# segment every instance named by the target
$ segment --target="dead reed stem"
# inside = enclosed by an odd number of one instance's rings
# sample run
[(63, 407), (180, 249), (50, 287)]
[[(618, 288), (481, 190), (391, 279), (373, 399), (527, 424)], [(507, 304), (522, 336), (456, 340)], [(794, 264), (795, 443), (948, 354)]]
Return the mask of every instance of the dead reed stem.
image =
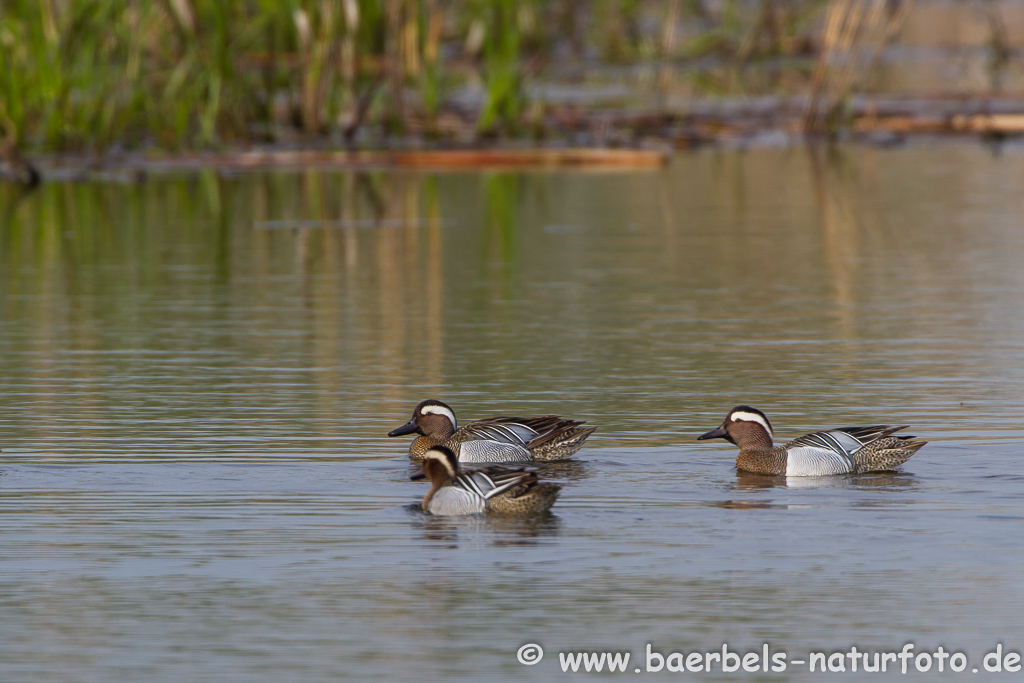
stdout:
[(841, 111), (854, 89), (860, 85), (863, 75), (877, 62), (882, 50), (896, 37), (912, 5), (913, 0), (903, 0), (893, 8), (887, 0), (833, 0), (829, 6), (823, 31), (821, 53), (813, 74), (809, 102), (804, 116), (803, 125), (805, 133), (836, 132)]

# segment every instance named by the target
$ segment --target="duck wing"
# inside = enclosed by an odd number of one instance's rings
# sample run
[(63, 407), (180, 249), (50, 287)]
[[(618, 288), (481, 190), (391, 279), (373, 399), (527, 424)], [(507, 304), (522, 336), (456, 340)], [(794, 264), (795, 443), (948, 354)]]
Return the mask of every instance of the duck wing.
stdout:
[(452, 485), (460, 488), (485, 500), (520, 485), (537, 481), (537, 473), (520, 468), (516, 469), (510, 469), (498, 466), (476, 469), (464, 468), (460, 474), (454, 479)]
[(856, 467), (853, 454), (863, 446), (863, 442), (846, 430), (831, 430), (806, 434), (784, 445), (787, 455), (786, 475), (809, 476), (846, 473), (854, 471)]
[(524, 447), (537, 438), (557, 429), (565, 420), (557, 416), (550, 415), (529, 418), (509, 417), (497, 417), (478, 420), (465, 424), (459, 431), (463, 433), (464, 437), (461, 441), (478, 440), (486, 440), (516, 445)]
[(843, 432), (857, 439), (863, 445), (881, 438), (890, 436), (897, 432), (907, 428), (908, 426), (903, 426), (875, 425), (876, 426), (854, 427), (839, 428), (831, 431)]
[[(540, 460), (562, 459), (571, 455), (595, 428), (578, 428), (583, 422), (567, 419), (554, 415), (527, 418), (513, 417), (498, 417), (474, 421), (466, 424), (453, 435), (452, 439), (459, 444), (459, 460), (465, 462), (524, 462), (532, 460), (535, 456)], [(552, 451), (554, 456), (547, 454), (548, 449)]]

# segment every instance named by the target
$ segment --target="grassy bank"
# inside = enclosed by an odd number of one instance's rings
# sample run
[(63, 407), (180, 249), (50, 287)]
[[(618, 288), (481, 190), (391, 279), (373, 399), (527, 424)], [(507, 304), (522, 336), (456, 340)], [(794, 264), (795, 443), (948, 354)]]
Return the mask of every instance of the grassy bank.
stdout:
[[(726, 0), (713, 8), (701, 0), (557, 0), (290, 0), (0, 0), (0, 125), (6, 151), (98, 150), (145, 147), (175, 150), (254, 142), (290, 143), (313, 139), (356, 144), (409, 139), (472, 141), (486, 136), (544, 136), (545, 103), (527, 93), (551, 69), (644, 64), (653, 67), (711, 58), (724, 67), (714, 74), (699, 76), (697, 86), (715, 92), (743, 90), (742, 67), (765, 58), (809, 56), (815, 54), (825, 10), (824, 0)], [(804, 82), (810, 82), (811, 61), (805, 59), (787, 66)]]

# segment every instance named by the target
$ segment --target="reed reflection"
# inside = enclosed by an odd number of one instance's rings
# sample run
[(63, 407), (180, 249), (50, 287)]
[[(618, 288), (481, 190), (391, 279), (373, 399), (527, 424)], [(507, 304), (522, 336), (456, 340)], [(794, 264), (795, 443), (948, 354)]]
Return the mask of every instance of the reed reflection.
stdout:
[[(991, 370), (995, 339), (1014, 339), (1013, 283), (1009, 278), (981, 288), (993, 258), (1010, 259), (1015, 232), (1011, 223), (937, 221), (934, 203), (902, 201), (902, 168), (920, 166), (912, 154), (856, 150), (831, 158), (795, 149), (682, 155), (658, 175), (549, 173), (429, 174), (310, 169), (234, 175), (163, 176), (141, 184), (89, 182), (44, 185), (28, 196), (0, 187), (0, 316), (17, 323), (4, 330), (7, 380), (51, 408), (59, 397), (52, 382), (78, 382), (62, 398), (82, 402), (83, 426), (110, 428), (115, 396), (84, 391), (90, 385), (177, 386), (173, 392), (146, 392), (167, 414), (190, 420), (202, 413), (184, 399), (231, 386), (208, 411), (212, 420), (272, 399), (256, 380), (274, 376), (275, 391), (303, 402), (299, 433), (335, 438), (347, 431), (384, 435), (377, 416), (401, 414), (425, 396), (457, 397), (469, 415), (515, 412), (572, 412), (602, 423), (598, 438), (668, 446), (678, 439), (659, 425), (685, 401), (689, 410), (714, 412), (739, 400), (777, 406), (816, 424), (836, 419), (820, 413), (864, 406), (900, 381), (938, 376), (958, 391), (974, 391), (966, 379)], [(992, 183), (1009, 183), (1008, 175), (971, 157), (973, 165), (957, 163), (937, 192), (954, 213)], [(157, 371), (138, 360), (143, 353), (163, 354)], [(960, 353), (976, 337), (989, 352)], [(818, 399), (843, 396), (846, 407)]]

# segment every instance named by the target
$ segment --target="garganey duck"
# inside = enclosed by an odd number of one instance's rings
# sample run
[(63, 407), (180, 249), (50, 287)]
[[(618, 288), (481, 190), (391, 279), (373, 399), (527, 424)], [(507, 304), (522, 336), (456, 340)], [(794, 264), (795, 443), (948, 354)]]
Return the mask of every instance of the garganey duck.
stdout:
[(452, 451), (461, 462), (515, 462), (564, 460), (570, 457), (581, 448), (586, 438), (595, 431), (596, 427), (579, 427), (585, 423), (552, 415), (527, 418), (499, 417), (477, 420), (458, 428), (454, 411), (443, 402), (429, 399), (418, 404), (409, 423), (389, 432), (388, 437), (394, 437), (415, 433), (420, 435), (410, 445), (409, 454), (413, 459), (421, 460), (432, 447), (442, 445)]
[(926, 443), (911, 436), (894, 436), (895, 432), (907, 428), (883, 425), (841, 428), (807, 434), (780, 446), (773, 446), (773, 431), (767, 416), (759, 410), (744, 405), (734, 408), (719, 427), (700, 436), (698, 440), (724, 438), (741, 449), (736, 461), (737, 469), (765, 475), (812, 476), (885, 471), (894, 469), (905, 462)]
[(435, 515), (460, 515), (480, 513), (490, 513), (502, 515), (532, 515), (548, 511), (558, 496), (561, 485), (539, 481), (536, 472), (494, 466), (478, 469), (463, 469), (454, 453), (444, 446), (436, 446), (427, 450), (424, 456), (422, 472), (412, 476), (413, 480), (427, 478), (433, 485), (421, 502), (423, 510)]

